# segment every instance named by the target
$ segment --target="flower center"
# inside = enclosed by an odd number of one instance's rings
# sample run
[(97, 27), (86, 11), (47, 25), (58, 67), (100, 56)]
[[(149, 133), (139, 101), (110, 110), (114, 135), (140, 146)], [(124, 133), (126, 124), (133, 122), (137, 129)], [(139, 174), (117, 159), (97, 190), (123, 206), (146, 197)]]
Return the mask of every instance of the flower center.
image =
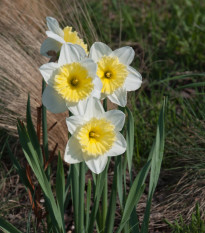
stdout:
[(115, 131), (114, 132), (115, 127), (111, 122), (104, 118), (100, 119), (94, 118), (92, 118), (89, 122), (85, 123), (79, 130), (76, 136), (76, 137), (79, 141), (81, 148), (84, 153), (84, 157), (85, 159), (91, 157), (97, 157), (104, 154), (111, 149), (112, 146), (115, 140), (116, 140)]
[(89, 133), (89, 137), (92, 138), (99, 138), (101, 136), (93, 131), (90, 131)]
[(111, 79), (110, 78), (112, 77), (112, 73), (108, 71), (106, 72), (105, 73), (105, 78)]
[(58, 72), (55, 76), (54, 78), (54, 82), (52, 83), (53, 87), (59, 94), (63, 99), (69, 102), (78, 102), (88, 97), (91, 93), (94, 87), (93, 81), (92, 77), (89, 77), (87, 69), (77, 62), (65, 65), (61, 67), (60, 68)]
[(76, 31), (72, 32), (72, 27), (68, 27), (68, 26), (63, 29), (64, 34), (64, 38), (65, 42), (67, 42), (79, 45), (84, 49), (86, 53), (88, 53), (87, 48), (87, 44), (84, 43), (82, 39), (80, 39)]
[(71, 85), (76, 86), (78, 85), (79, 81), (77, 78), (73, 78), (71, 81)]
[(127, 68), (125, 64), (120, 63), (118, 57), (104, 56), (98, 61), (98, 65), (97, 74), (100, 78), (103, 84), (102, 93), (107, 94), (107, 95), (111, 94), (116, 90), (121, 87), (122, 87), (128, 74)]

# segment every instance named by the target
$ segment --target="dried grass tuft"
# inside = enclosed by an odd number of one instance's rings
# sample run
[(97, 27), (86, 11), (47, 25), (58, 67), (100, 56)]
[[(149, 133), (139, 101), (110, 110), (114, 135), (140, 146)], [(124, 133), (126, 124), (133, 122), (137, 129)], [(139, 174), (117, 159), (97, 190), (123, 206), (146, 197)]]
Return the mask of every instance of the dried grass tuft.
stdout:
[[(201, 169), (196, 172), (196, 170), (187, 170), (179, 180), (177, 184), (173, 185), (170, 187), (163, 187), (163, 190), (160, 192), (159, 190), (155, 195), (156, 199), (154, 200), (151, 212), (150, 225), (150, 229), (163, 229), (168, 225), (162, 220), (166, 219), (171, 222), (172, 222), (182, 216), (185, 221), (185, 223), (189, 223), (192, 215), (195, 211), (196, 204), (198, 201), (200, 208), (202, 220), (205, 218), (205, 191), (204, 187), (205, 183), (204, 181), (205, 175), (205, 169)], [(166, 190), (164, 193), (164, 189)]]
[[(67, 2), (63, 1), (29, 0), (3, 0), (0, 4), (0, 33), (0, 55), (1, 59), (0, 68), (0, 99), (0, 128), (6, 129), (10, 135), (17, 136), (16, 123), (18, 117), (25, 120), (27, 96), (29, 92), (31, 97), (31, 107), (34, 124), (36, 124), (37, 119), (37, 107), (41, 106), (41, 88), (42, 78), (38, 69), (43, 64), (49, 61), (40, 55), (40, 46), (46, 37), (45, 33), (46, 29), (46, 16), (52, 16), (65, 24), (73, 26), (79, 33), (88, 42), (85, 31), (80, 22), (82, 16), (90, 29), (92, 40), (98, 39), (86, 9), (75, 0)], [(67, 139), (67, 128), (65, 122), (65, 118), (66, 114), (53, 114), (48, 111), (48, 128), (52, 128), (49, 133), (49, 139), (50, 151), (54, 148), (56, 142), (59, 144), (59, 148), (63, 154)], [(57, 122), (54, 128), (52, 127)]]

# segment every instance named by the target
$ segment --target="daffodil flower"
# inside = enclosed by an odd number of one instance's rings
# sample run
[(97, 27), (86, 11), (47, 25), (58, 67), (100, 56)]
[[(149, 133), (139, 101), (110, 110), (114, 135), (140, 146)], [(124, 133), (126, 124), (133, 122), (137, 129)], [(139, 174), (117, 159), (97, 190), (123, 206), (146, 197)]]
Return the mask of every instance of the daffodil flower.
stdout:
[(110, 100), (112, 102), (123, 107), (127, 104), (127, 91), (132, 91), (136, 90), (141, 87), (142, 79), (140, 73), (130, 66), (129, 66), (133, 60), (135, 53), (133, 49), (129, 46), (123, 47), (113, 51), (105, 44), (101, 42), (96, 42), (91, 46), (89, 57), (93, 59), (98, 65), (97, 72), (98, 77), (100, 78), (103, 84), (102, 93), (102, 98), (108, 97)]
[(112, 156), (116, 156), (124, 153), (126, 149), (126, 141), (123, 136), (119, 131), (121, 131), (123, 127), (125, 119), (125, 114), (121, 111), (117, 110), (113, 110), (105, 112), (100, 101), (95, 98), (89, 98), (85, 106), (84, 104), (79, 105), (79, 108), (82, 108), (80, 115), (72, 116), (66, 119), (67, 126), (69, 131), (72, 135), (67, 144), (65, 151), (64, 158), (65, 162), (72, 164), (79, 163), (85, 160), (85, 162), (91, 171), (97, 174), (101, 173), (104, 169), (108, 160), (108, 157)]
[(68, 42), (71, 43), (79, 45), (84, 49), (87, 54), (87, 44), (84, 43), (82, 39), (80, 39), (76, 31), (72, 31), (72, 27), (68, 27), (68, 26), (63, 29), (60, 28), (58, 21), (54, 18), (50, 17), (46, 17), (47, 24), (49, 31), (46, 31), (46, 33), (48, 37), (43, 43), (40, 50), (40, 53), (45, 56), (50, 57), (48, 54), (49, 51), (55, 51), (57, 54), (60, 50), (63, 43), (64, 44)]
[(44, 79), (48, 85), (43, 92), (42, 101), (45, 107), (50, 111), (54, 113), (58, 113), (63, 112), (69, 109), (74, 115), (78, 108), (78, 102), (86, 102), (89, 96), (93, 96), (99, 99), (101, 93), (102, 85), (101, 81), (96, 75), (97, 66), (92, 59), (86, 57), (86, 54), (82, 47), (78, 45), (70, 44), (63, 44), (60, 54), (59, 58), (58, 63), (51, 62), (43, 65), (39, 69)]

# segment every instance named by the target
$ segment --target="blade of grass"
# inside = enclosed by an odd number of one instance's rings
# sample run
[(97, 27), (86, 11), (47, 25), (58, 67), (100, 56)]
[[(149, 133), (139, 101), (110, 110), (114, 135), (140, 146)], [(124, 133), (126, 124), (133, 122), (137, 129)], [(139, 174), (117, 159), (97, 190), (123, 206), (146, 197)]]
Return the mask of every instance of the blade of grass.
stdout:
[(3, 145), (1, 145), (0, 157), (0, 161), (3, 155), (3, 153), (7, 145), (7, 144), (9, 137), (8, 135), (3, 143)]
[(159, 84), (175, 80), (179, 80), (184, 79), (188, 77), (195, 77), (199, 76), (200, 77), (204, 77), (205, 75), (205, 73), (194, 73), (192, 74), (188, 74), (182, 75), (171, 77), (169, 77), (165, 79), (158, 81), (154, 81), (148, 85), (150, 86), (148, 87), (151, 87), (155, 85), (159, 85)]
[(183, 88), (197, 87), (204, 87), (205, 86), (205, 82), (198, 82), (196, 83), (192, 83), (181, 86), (176, 88), (176, 90), (185, 89)]

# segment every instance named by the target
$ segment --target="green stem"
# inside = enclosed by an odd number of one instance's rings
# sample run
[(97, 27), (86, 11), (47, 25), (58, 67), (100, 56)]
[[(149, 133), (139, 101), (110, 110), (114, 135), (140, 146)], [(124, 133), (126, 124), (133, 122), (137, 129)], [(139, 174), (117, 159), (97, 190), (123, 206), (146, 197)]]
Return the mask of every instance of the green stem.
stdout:
[(104, 232), (105, 227), (107, 212), (107, 208), (108, 192), (108, 186), (107, 177), (107, 173), (106, 175), (104, 185), (102, 197), (102, 229)]
[(71, 175), (72, 193), (72, 198), (74, 213), (74, 217), (75, 233), (80, 233), (79, 228), (79, 197), (78, 199), (79, 193), (79, 172), (78, 165), (80, 164), (71, 164), (70, 167), (71, 171)]
[(84, 197), (85, 181), (85, 163), (83, 162), (80, 163), (79, 176), (79, 232), (84, 232)]
[[(107, 207), (108, 191), (108, 186), (107, 177), (107, 173), (106, 173), (104, 185), (102, 197), (102, 229), (99, 229), (103, 232), (105, 228), (106, 219), (107, 213)], [(107, 111), (107, 99), (104, 99), (103, 102), (103, 106), (105, 111)]]

